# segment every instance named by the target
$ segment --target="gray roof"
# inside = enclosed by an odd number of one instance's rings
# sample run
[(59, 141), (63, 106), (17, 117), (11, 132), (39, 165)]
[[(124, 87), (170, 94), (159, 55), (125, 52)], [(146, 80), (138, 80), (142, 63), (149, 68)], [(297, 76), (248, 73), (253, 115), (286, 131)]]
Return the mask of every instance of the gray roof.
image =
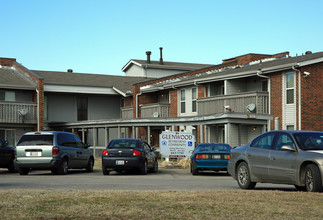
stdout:
[(208, 68), (203, 72), (198, 74), (180, 77), (181, 73), (177, 78), (173, 79), (169, 79), (165, 76), (165, 80), (157, 83), (153, 83), (149, 85), (143, 87), (147, 92), (156, 90), (161, 86), (165, 88), (172, 87), (173, 85), (182, 86), (198, 82), (202, 83), (209, 80), (211, 81), (216, 78), (220, 80), (232, 77), (240, 77), (252, 75), (256, 75), (259, 70), (264, 74), (277, 71), (291, 69), (292, 66), (296, 66), (295, 67), (308, 65), (312, 63), (323, 62), (323, 52), (319, 52), (295, 57), (270, 59), (264, 59), (260, 61), (251, 62), (250, 64), (242, 66), (235, 66), (220, 68), (216, 65), (213, 70), (213, 68)]
[(14, 68), (6, 67), (0, 67), (0, 88), (15, 89), (21, 89), (34, 90), (36, 87), (37, 86), (21, 74)]
[(134, 83), (142, 82), (150, 79), (139, 77), (119, 76), (115, 75), (93, 74), (80, 73), (68, 72), (42, 71), (36, 70), (31, 71), (35, 73), (44, 79), (45, 84), (59, 85), (76, 86), (87, 86), (111, 88), (114, 87), (121, 91), (125, 93), (128, 91), (132, 91), (132, 87)]
[(195, 70), (204, 68), (215, 65), (213, 64), (205, 64), (191, 63), (175, 62), (163, 61), (163, 65), (162, 63), (161, 65), (159, 61), (152, 61), (152, 59), (150, 63), (147, 62), (147, 60), (131, 59), (122, 69), (122, 71), (126, 71), (127, 68), (131, 66), (131, 64), (137, 64), (141, 66), (144, 66), (148, 68), (159, 69), (167, 69), (180, 70), (184, 70), (188, 71), (191, 70)]

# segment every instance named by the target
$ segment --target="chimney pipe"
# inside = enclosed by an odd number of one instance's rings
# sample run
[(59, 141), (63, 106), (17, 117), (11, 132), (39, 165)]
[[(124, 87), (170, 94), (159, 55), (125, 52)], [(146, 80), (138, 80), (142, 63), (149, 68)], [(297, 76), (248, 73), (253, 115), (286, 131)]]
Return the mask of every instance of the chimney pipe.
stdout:
[(73, 69), (68, 69), (67, 72), (72, 73), (73, 71)]
[(151, 51), (146, 51), (147, 59), (147, 63), (151, 63), (150, 59)]
[(164, 48), (160, 47), (159, 50), (160, 48), (160, 60), (159, 63), (161, 64), (165, 64), (163, 62), (162, 53), (162, 49)]

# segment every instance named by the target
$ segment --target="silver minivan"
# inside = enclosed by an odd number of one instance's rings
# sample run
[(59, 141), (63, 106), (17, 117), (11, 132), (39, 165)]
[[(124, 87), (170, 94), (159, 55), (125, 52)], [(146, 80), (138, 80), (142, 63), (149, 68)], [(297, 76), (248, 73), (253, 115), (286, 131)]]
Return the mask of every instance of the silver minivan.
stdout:
[(21, 136), (17, 143), (15, 151), (15, 158), (14, 163), (21, 175), (27, 175), (32, 170), (50, 170), (54, 174), (59, 174), (63, 175), (68, 173), (68, 169), (86, 169), (87, 172), (93, 172), (94, 158), (92, 152), (89, 148), (89, 145), (84, 144), (76, 135), (67, 132), (49, 131), (43, 131), (41, 132), (37, 131), (35, 132), (28, 132)]

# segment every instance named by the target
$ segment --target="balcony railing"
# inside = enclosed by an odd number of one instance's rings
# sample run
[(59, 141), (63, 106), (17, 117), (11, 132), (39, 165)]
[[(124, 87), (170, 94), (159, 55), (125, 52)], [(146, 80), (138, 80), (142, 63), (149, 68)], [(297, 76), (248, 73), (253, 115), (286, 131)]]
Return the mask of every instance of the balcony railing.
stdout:
[(23, 103), (11, 102), (13, 103), (7, 102), (0, 102), (0, 122), (3, 123), (29, 123), (33, 124), (37, 123), (37, 105), (34, 103)]
[(224, 106), (229, 106), (235, 112), (246, 113), (250, 113), (246, 107), (250, 104), (255, 104), (256, 108), (254, 109), (253, 113), (264, 114), (269, 114), (269, 109), (268, 92), (247, 92), (245, 93), (230, 95), (224, 95), (205, 98), (198, 100), (198, 115), (207, 115), (219, 113), (223, 113), (226, 111)]
[(122, 108), (121, 109), (121, 118), (124, 119), (132, 119), (133, 117), (133, 107), (124, 107)]
[(141, 106), (141, 118), (159, 117), (169, 117), (169, 113), (170, 105), (169, 103), (152, 103), (154, 104), (149, 104)]

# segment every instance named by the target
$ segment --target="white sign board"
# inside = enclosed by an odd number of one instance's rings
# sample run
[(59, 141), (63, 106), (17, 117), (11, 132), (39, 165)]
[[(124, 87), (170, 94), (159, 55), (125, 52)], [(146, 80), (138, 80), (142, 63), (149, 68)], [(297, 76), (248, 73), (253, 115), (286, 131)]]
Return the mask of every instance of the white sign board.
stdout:
[(192, 152), (194, 149), (195, 138), (193, 134), (192, 133), (184, 132), (162, 132), (160, 135), (160, 152), (163, 157), (168, 158), (182, 158), (191, 156), (190, 150)]

